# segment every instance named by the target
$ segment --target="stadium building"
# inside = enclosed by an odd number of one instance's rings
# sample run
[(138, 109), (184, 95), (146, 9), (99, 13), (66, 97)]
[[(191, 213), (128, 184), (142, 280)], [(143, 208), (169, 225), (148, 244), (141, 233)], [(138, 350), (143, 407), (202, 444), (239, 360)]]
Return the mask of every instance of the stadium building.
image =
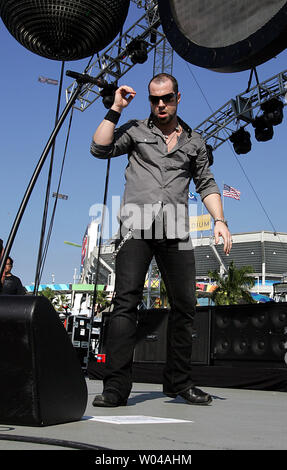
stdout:
[[(207, 291), (213, 280), (209, 276), (209, 271), (217, 271), (223, 275), (227, 270), (232, 260), (237, 268), (248, 265), (253, 267), (252, 275), (255, 279), (255, 284), (251, 292), (255, 294), (271, 297), (275, 300), (287, 300), (284, 288), (277, 292), (273, 284), (283, 283), (287, 277), (287, 233), (275, 233), (266, 231), (232, 234), (233, 245), (230, 255), (225, 255), (222, 242), (215, 246), (213, 236), (202, 236), (193, 239), (195, 253), (197, 290)], [(114, 241), (102, 245), (100, 251), (100, 264), (98, 276), (98, 284), (104, 284), (108, 286), (108, 290), (113, 290), (114, 284), (115, 248)], [(99, 249), (96, 244), (83, 261), (82, 272), (82, 283), (93, 283), (95, 279)], [(150, 286), (155, 288), (155, 282), (160, 282), (160, 276), (153, 261), (147, 277), (152, 276), (152, 279), (147, 279), (146, 288)], [(96, 223), (92, 230), (99, 230)]]

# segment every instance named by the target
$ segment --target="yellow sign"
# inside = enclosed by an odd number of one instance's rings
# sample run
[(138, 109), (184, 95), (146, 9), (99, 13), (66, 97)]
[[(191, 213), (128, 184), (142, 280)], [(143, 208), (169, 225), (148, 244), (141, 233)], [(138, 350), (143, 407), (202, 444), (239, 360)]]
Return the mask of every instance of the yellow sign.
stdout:
[(199, 231), (210, 230), (211, 228), (211, 218), (210, 214), (203, 214), (205, 215), (197, 216), (192, 216), (188, 219), (190, 219), (190, 232)]

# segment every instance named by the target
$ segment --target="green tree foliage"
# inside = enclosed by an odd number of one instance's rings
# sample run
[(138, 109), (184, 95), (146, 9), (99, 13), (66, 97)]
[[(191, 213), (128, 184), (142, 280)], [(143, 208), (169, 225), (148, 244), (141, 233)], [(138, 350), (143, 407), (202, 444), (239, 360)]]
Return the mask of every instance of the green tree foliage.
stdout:
[(57, 294), (55, 291), (48, 287), (47, 287), (38, 293), (40, 294), (38, 295), (45, 296), (49, 300), (57, 311), (63, 311), (65, 306), (69, 304), (69, 300), (68, 297), (64, 294)]
[(253, 303), (255, 302), (249, 291), (254, 286), (255, 282), (254, 277), (248, 275), (254, 272), (253, 266), (244, 266), (238, 269), (237, 269), (232, 260), (227, 273), (222, 276), (217, 271), (211, 271), (207, 274), (213, 279), (217, 286), (210, 298), (214, 301), (215, 305), (227, 305), (247, 303)]

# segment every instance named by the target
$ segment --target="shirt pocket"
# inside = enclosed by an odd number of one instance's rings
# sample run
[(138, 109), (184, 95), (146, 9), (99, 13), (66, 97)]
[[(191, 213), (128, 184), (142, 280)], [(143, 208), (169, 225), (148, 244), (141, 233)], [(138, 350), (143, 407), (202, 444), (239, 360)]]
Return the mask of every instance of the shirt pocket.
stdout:
[(146, 136), (148, 137), (136, 138), (135, 141), (135, 147), (134, 149), (137, 154), (141, 156), (144, 160), (149, 161), (153, 160), (154, 156), (157, 151), (156, 146), (157, 148), (158, 143), (156, 138)]
[(192, 164), (193, 165), (194, 164), (197, 157), (197, 147), (193, 145), (188, 145), (190, 146), (184, 146), (177, 149), (176, 149), (174, 153), (170, 155), (170, 158), (172, 166), (180, 169), (189, 170)]

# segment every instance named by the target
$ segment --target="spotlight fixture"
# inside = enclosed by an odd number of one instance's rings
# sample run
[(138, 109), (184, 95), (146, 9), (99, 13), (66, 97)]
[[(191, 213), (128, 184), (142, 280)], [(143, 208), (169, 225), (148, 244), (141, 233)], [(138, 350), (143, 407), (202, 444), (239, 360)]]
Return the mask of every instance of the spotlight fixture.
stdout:
[(127, 52), (129, 57), (131, 61), (134, 65), (138, 63), (142, 64), (147, 61), (148, 56), (147, 49), (148, 45), (147, 44), (143, 39), (139, 38), (135, 38), (128, 44), (127, 48)]
[(240, 129), (231, 134), (230, 139), (230, 140), (233, 144), (234, 149), (237, 154), (244, 154), (248, 153), (251, 149), (252, 146), (250, 138), (250, 133), (243, 128), (245, 127), (241, 127)]
[(115, 83), (110, 83), (104, 86), (105, 87), (101, 90), (100, 95), (103, 98), (102, 101), (106, 109), (112, 108), (111, 107), (114, 101), (115, 93), (118, 87), (118, 85), (115, 81)]
[(264, 113), (264, 118), (269, 124), (274, 126), (282, 123), (283, 119), (283, 109), (284, 105), (282, 101), (277, 98), (273, 98), (261, 104), (261, 108)]
[(272, 139), (274, 133), (273, 128), (273, 126), (266, 120), (264, 115), (262, 115), (257, 117), (253, 120), (252, 125), (255, 129), (255, 137), (257, 141), (261, 142), (265, 142)]

